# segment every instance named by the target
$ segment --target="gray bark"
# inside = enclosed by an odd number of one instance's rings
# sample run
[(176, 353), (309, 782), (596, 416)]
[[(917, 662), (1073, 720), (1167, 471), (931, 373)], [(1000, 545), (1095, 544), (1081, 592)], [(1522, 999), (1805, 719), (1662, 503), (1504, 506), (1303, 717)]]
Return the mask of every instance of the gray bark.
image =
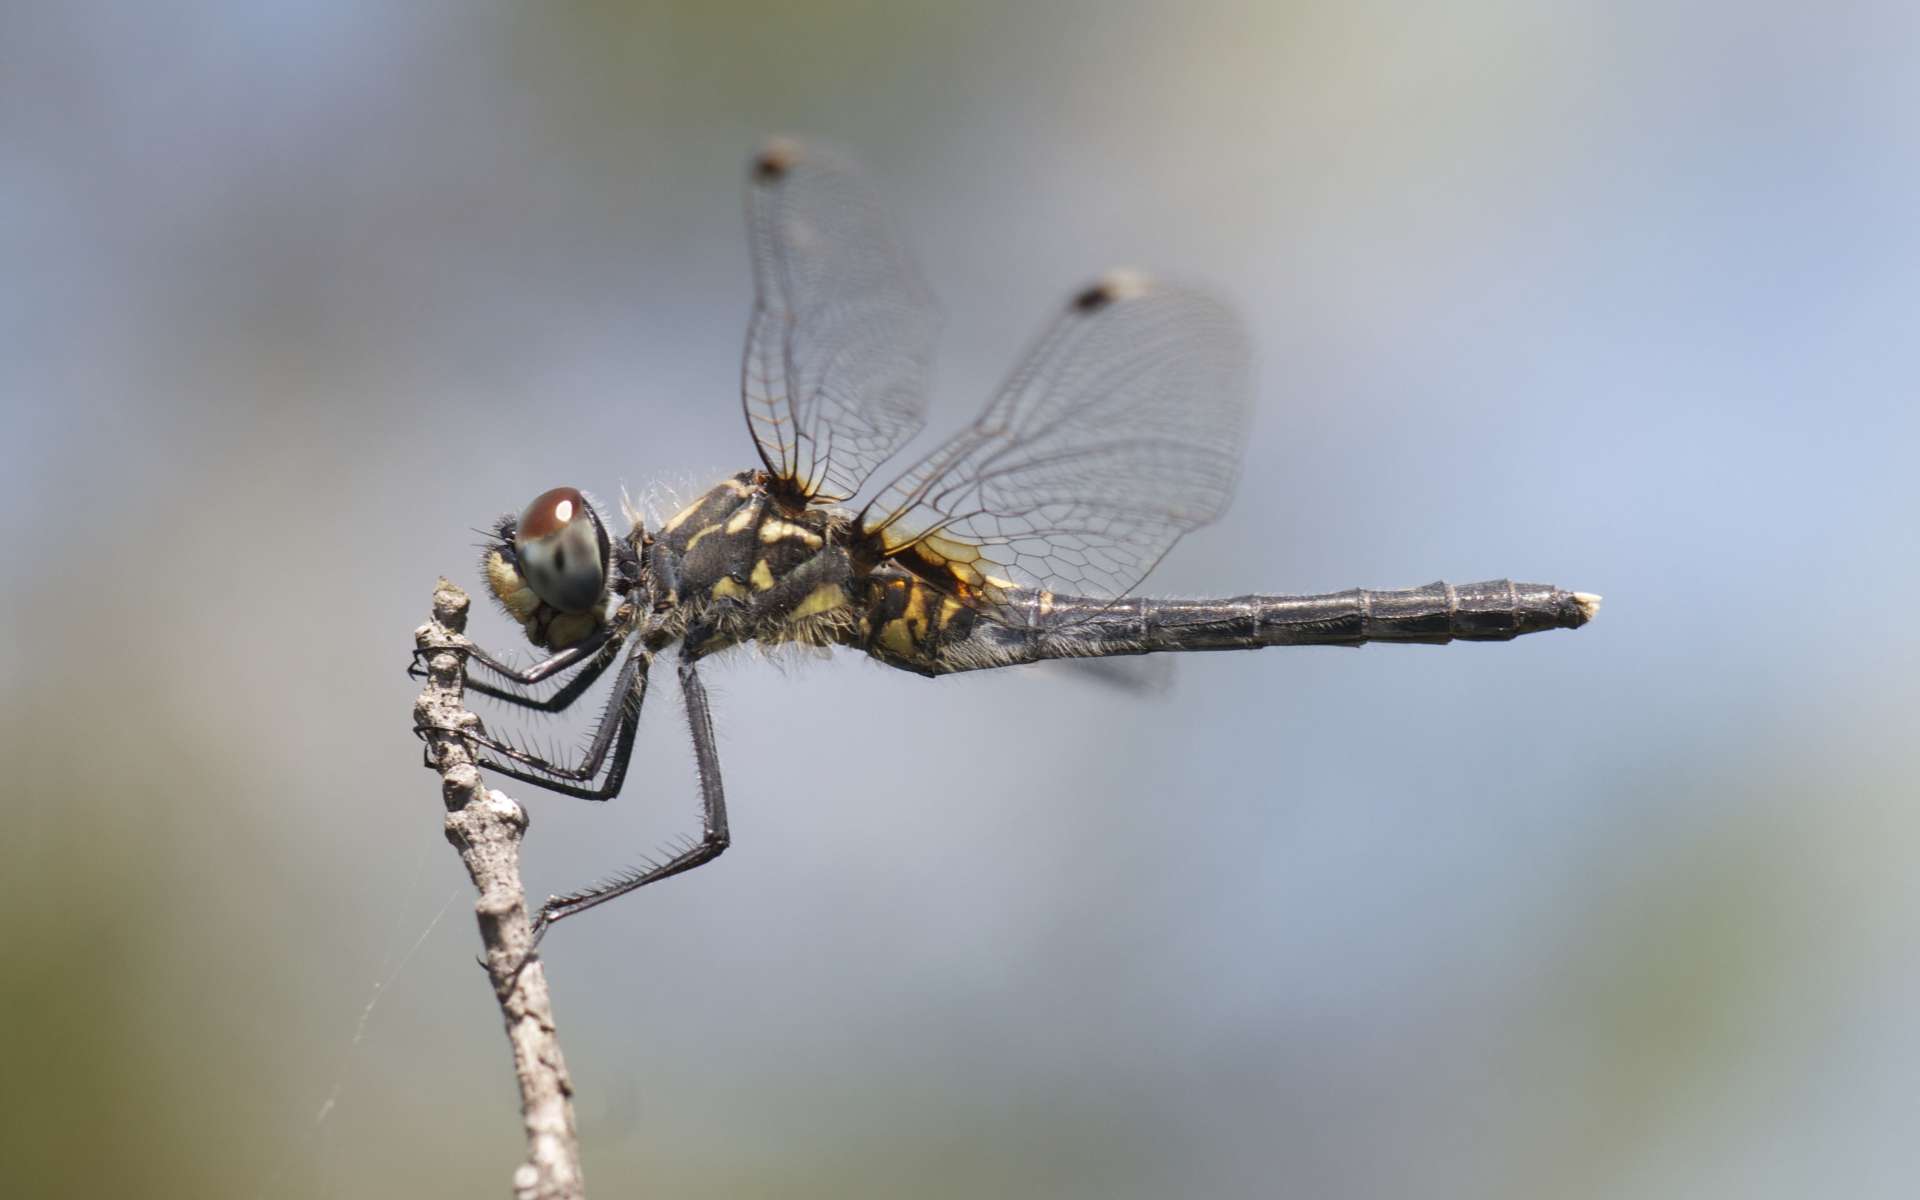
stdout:
[(532, 950), (531, 925), (519, 872), (518, 851), (529, 821), (523, 809), (503, 792), (485, 788), (468, 744), (457, 734), (435, 730), (466, 729), (478, 722), (464, 707), (463, 690), (467, 643), (464, 635), (469, 599), (460, 588), (441, 578), (433, 596), (433, 620), (416, 630), (416, 642), (427, 661), (428, 682), (415, 705), (416, 724), (427, 729), (428, 763), (441, 774), (447, 839), (456, 847), (479, 894), (476, 909), (488, 973), (504, 1019), (522, 1102), (527, 1154), (511, 1180), (517, 1200), (583, 1200), (584, 1190), (575, 1122), (571, 1104), (572, 1086), (561, 1051), (542, 963), (527, 960)]

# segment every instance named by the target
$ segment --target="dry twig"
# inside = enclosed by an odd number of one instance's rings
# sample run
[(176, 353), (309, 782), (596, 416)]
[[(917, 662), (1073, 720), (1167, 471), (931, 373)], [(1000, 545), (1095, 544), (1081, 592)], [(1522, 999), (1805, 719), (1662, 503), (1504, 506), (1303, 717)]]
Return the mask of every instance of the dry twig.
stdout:
[(528, 1156), (512, 1177), (517, 1200), (582, 1200), (584, 1193), (577, 1136), (571, 1104), (572, 1086), (559, 1045), (542, 963), (527, 960), (532, 948), (531, 928), (518, 866), (519, 843), (528, 823), (524, 810), (503, 792), (485, 789), (467, 744), (459, 735), (435, 730), (467, 729), (478, 722), (462, 702), (467, 645), (464, 633), (469, 601), (462, 589), (442, 578), (434, 593), (432, 621), (416, 630), (416, 643), (427, 662), (428, 681), (415, 706), (416, 725), (427, 730), (428, 762), (442, 775), (446, 837), (458, 850), (480, 896), (476, 908), (490, 978), (504, 1018), (522, 1102)]

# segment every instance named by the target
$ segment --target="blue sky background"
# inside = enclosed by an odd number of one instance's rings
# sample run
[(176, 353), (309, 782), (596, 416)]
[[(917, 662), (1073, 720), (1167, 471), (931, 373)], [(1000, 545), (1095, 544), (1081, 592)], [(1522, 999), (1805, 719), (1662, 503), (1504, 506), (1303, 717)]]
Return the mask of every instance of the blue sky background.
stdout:
[[(796, 667), (740, 655), (711, 671), (736, 841), (718, 865), (560, 929), (546, 947), (596, 1194), (706, 1196), (1890, 1196), (1911, 1189), (1920, 965), (1916, 952), (1914, 413), (1920, 19), (1908, 5), (1513, 3), (579, 6), (313, 4), (13, 5), (0, 12), (0, 522), (7, 548), (0, 722), (13, 762), (0, 882), (14, 924), (0, 1009), (15, 1032), (1, 1139), (29, 1194), (461, 1196), (501, 1191), (519, 1149), (510, 1077), (459, 871), (410, 733), (402, 664), (438, 573), (475, 587), (471, 529), (554, 484), (683, 496), (752, 461), (735, 396), (748, 289), (738, 193), (743, 158), (768, 131), (826, 135), (866, 159), (946, 307), (933, 431), (964, 422), (1068, 288), (1117, 261), (1209, 285), (1244, 314), (1260, 359), (1246, 478), (1226, 519), (1186, 540), (1147, 585), (1156, 594), (1306, 591), (1513, 576), (1606, 594), (1593, 627), (1504, 645), (1284, 651), (1183, 660), (1164, 695), (1128, 696), (1045, 670), (930, 682), (847, 658)], [(528, 878), (542, 894), (621, 866), (697, 820), (678, 706), (657, 696), (626, 796), (596, 807), (529, 792)]]

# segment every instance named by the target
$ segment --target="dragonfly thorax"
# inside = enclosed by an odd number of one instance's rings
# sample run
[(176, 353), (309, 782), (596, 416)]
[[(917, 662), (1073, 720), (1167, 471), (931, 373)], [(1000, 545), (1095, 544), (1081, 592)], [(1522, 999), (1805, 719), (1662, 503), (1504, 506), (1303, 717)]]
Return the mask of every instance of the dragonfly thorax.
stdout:
[(656, 536), (655, 561), (662, 601), (678, 610), (702, 652), (750, 639), (768, 642), (798, 641), (818, 645), (843, 642), (856, 622), (855, 608), (864, 588), (846, 549), (852, 522), (846, 514), (820, 507), (795, 509), (767, 486), (765, 472), (747, 471), (724, 480), (667, 521)]

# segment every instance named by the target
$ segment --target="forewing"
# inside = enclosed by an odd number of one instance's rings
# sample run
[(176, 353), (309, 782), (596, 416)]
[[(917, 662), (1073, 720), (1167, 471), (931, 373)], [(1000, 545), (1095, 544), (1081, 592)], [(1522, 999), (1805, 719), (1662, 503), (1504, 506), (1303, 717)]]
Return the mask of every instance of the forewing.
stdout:
[(1238, 323), (1222, 305), (1196, 292), (1150, 281), (1130, 272), (1115, 272), (1076, 296), (1035, 345), (976, 423), (914, 465), (867, 506), (859, 523), (878, 551), (998, 620), (1031, 620), (1033, 592), (1049, 591), (1102, 599), (1115, 599), (1136, 586), (1183, 533), (1218, 517), (1237, 483), (1247, 408), (1247, 352)]
[(838, 151), (777, 139), (756, 155), (750, 170), (747, 216), (756, 298), (745, 347), (742, 390), (746, 419), (768, 470), (797, 496), (821, 503), (849, 499), (878, 466), (924, 426), (927, 374), (939, 316), (912, 263), (894, 244), (882, 207), (856, 165)]

